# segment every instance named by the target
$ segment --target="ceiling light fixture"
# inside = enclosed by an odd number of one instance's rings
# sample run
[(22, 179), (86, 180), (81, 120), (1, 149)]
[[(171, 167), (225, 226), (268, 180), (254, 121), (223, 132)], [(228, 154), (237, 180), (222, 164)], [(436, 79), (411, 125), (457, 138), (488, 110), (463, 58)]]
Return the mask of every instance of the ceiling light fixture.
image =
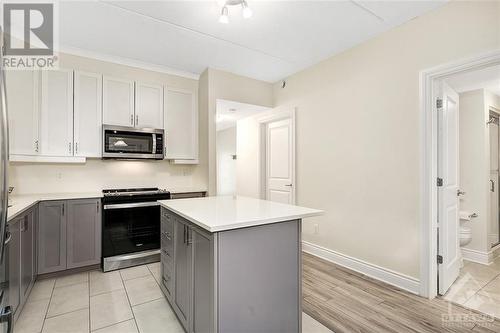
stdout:
[(250, 18), (253, 14), (252, 10), (250, 9), (246, 0), (227, 0), (222, 3), (222, 5), (221, 14), (219, 18), (219, 22), (225, 24), (229, 23), (228, 8), (228, 6), (241, 6), (242, 8), (242, 15), (244, 19)]

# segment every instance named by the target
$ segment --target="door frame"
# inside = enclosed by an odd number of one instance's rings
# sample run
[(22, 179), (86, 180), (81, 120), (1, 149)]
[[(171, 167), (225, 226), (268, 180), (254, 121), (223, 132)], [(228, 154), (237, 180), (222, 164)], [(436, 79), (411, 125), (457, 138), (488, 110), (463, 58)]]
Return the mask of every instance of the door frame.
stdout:
[(288, 108), (290, 109), (276, 110), (271, 110), (256, 118), (260, 128), (260, 144), (259, 142), (260, 158), (260, 198), (265, 200), (266, 196), (267, 187), (266, 183), (267, 179), (267, 145), (266, 147), (267, 139), (267, 125), (272, 122), (287, 119), (291, 119), (292, 139), (292, 150), (293, 154), (292, 163), (292, 204), (296, 204), (297, 193), (296, 172), (296, 161), (297, 157), (296, 142), (296, 108)]
[(493, 66), (500, 65), (500, 48), (492, 51), (457, 61), (451, 62), (424, 70), (420, 72), (420, 144), (420, 200), (420, 231), (421, 235), (420, 264), (420, 295), (429, 298), (437, 297), (437, 273), (438, 269), (437, 260), (438, 249), (437, 244), (437, 222), (438, 210), (437, 175), (438, 155), (437, 150), (438, 136), (436, 99), (437, 99), (436, 86), (437, 80), (441, 80), (451, 75), (468, 72)]
[[(490, 120), (493, 114), (496, 119), (500, 122), (500, 109), (497, 108), (491, 105), (488, 106)], [(492, 246), (490, 244), (490, 251), (495, 251), (500, 248), (500, 242), (498, 242), (498, 243)], [(500, 148), (500, 124), (499, 127), (499, 140), (498, 145)], [(488, 230), (487, 239), (489, 243), (489, 238), (490, 234), (489, 233), (489, 228)], [(489, 156), (490, 162), (491, 160), (491, 153)], [(500, 164), (500, 154), (499, 156), (499, 166)], [(500, 226), (500, 218), (499, 220), (499, 228)], [(488, 221), (489, 224), (492, 221)], [(490, 207), (490, 212), (491, 210), (491, 205)], [(491, 144), (491, 141), (488, 142)], [(491, 216), (490, 214), (490, 218), (491, 220)]]

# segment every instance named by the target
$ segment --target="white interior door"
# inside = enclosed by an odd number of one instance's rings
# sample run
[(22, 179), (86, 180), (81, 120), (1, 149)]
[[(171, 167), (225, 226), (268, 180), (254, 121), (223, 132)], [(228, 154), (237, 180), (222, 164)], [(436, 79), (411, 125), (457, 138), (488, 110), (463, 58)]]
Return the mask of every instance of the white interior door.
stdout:
[(499, 194), (498, 190), (499, 170), (499, 125), (498, 118), (495, 117), (493, 122), (489, 124), (490, 144), (490, 221), (488, 231), (489, 235), (488, 239), (491, 246), (493, 246), (499, 243)]
[(438, 142), (438, 177), (443, 180), (442, 186), (438, 187), (439, 212), (438, 216), (439, 242), (438, 250), (444, 261), (438, 266), (439, 278), (439, 293), (443, 295), (449, 289), (452, 284), (459, 276), (460, 262), (459, 231), (459, 202), (457, 194), (459, 187), (459, 95), (443, 82), (440, 93), (440, 98), (442, 98), (442, 107), (438, 112), (439, 133)]
[(287, 119), (271, 122), (267, 124), (266, 133), (266, 199), (272, 201), (290, 204), (294, 204), (295, 198), (294, 169), (294, 162), (295, 154), (293, 132), (293, 124), (292, 119), (288, 118)]

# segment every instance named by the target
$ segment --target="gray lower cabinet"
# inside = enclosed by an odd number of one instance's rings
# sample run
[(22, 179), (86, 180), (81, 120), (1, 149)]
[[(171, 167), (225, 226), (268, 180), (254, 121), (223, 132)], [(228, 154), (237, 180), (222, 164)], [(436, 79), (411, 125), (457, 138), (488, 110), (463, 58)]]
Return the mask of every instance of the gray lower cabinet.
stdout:
[(192, 229), (193, 261), (193, 313), (192, 332), (199, 333), (213, 332), (214, 322), (213, 301), (213, 291), (212, 287), (214, 282), (213, 266), (214, 268), (213, 255), (213, 237), (209, 234), (197, 229)]
[(36, 273), (35, 223), (36, 215), (36, 207), (25, 211), (20, 216), (8, 222), (8, 228), (10, 240), (8, 244), (9, 262), (9, 302), (13, 309), (15, 316), (18, 316), (21, 308), (28, 298), (30, 291), (35, 281)]
[(67, 222), (67, 201), (44, 201), (39, 204), (38, 242), (38, 274), (42, 274), (65, 270), (67, 266), (66, 261), (66, 244), (67, 239), (66, 234)]
[(67, 221), (67, 269), (99, 264), (101, 259), (101, 215), (100, 200), (94, 199), (89, 199), (85, 200), (71, 200), (67, 202), (67, 210), (68, 214)]
[(9, 303), (11, 306), (14, 313), (16, 313), (19, 306), (21, 302), (21, 272), (20, 268), (21, 258), (21, 247), (20, 226), (23, 218), (18, 218), (9, 222), (8, 230), (10, 236), (10, 240), (8, 244), (9, 258)]
[(301, 220), (284, 221), (272, 224), (210, 233), (167, 209), (162, 207), (161, 265), (162, 279), (161, 288), (187, 333), (280, 332), (301, 332), (301, 226)]
[(212, 245), (212, 235), (197, 228), (187, 221), (162, 209), (161, 242), (162, 250), (161, 262), (162, 280), (162, 289), (165, 295), (170, 302), (179, 320), (186, 331), (204, 333), (213, 332), (213, 315), (211, 303), (211, 296), (213, 280), (212, 260), (213, 256)]
[(191, 279), (191, 266), (192, 256), (191, 254), (192, 248), (189, 242), (189, 226), (177, 219), (174, 223), (174, 252), (175, 256), (174, 265), (174, 297), (175, 309), (182, 324), (186, 330), (188, 330), (189, 324), (190, 313)]
[(38, 245), (38, 274), (43, 274), (96, 264), (100, 263), (101, 251), (101, 211), (99, 199), (80, 199), (76, 200), (52, 201), (44, 201), (39, 204)]
[(20, 222), (21, 252), (21, 298), (22, 302), (26, 301), (29, 295), (30, 290), (35, 281), (36, 273), (35, 274), (36, 266), (36, 260), (35, 241), (36, 237), (35, 230), (35, 209), (33, 209), (28, 212)]

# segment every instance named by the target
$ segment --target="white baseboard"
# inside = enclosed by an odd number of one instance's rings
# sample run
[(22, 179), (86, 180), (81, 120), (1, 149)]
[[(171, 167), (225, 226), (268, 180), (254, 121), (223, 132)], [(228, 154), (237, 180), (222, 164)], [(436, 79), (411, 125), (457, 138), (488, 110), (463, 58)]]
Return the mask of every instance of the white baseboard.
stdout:
[(340, 253), (314, 244), (306, 241), (302, 241), (302, 250), (307, 253), (317, 256), (326, 260), (373, 278), (418, 295), (420, 291), (420, 281), (417, 279), (388, 269), (360, 260)]
[(491, 264), (493, 255), (493, 252), (487, 253), (489, 252), (484, 252), (465, 248), (461, 248), (464, 261), (465, 260), (475, 262), (481, 264), (487, 265)]
[(490, 261), (492, 264), (494, 260), (495, 261), (496, 258), (500, 257), (500, 244), (492, 248), (489, 254), (490, 256)]

